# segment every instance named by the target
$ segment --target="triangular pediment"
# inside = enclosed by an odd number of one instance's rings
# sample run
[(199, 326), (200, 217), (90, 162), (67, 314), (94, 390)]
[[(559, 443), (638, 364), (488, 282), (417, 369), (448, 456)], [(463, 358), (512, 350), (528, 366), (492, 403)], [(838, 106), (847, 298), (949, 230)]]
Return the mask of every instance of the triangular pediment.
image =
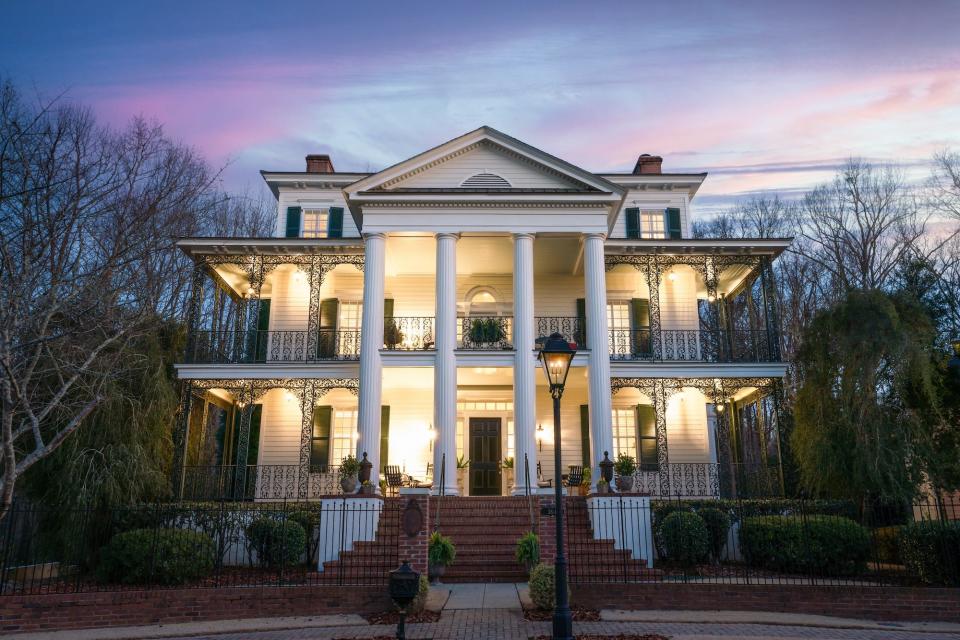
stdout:
[(574, 192), (621, 193), (620, 187), (584, 170), (489, 127), (482, 127), (370, 176), (349, 186), (346, 190), (350, 195), (366, 192), (397, 193), (415, 190), (536, 190)]

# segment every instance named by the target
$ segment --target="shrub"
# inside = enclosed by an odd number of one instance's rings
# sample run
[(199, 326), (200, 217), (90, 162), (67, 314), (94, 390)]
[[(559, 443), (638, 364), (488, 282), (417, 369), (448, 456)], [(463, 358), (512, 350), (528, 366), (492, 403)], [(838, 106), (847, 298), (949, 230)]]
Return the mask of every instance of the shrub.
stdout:
[(926, 584), (948, 586), (960, 586), (960, 522), (943, 523), (939, 522), (925, 521), (904, 526), (900, 531), (899, 542), (899, 552), (905, 566), (911, 574)]
[(876, 558), (878, 562), (893, 564), (902, 564), (899, 548), (899, 539), (902, 526), (886, 526), (873, 529), (872, 534)]
[(409, 606), (407, 612), (409, 614), (416, 614), (421, 612), (424, 610), (429, 592), (430, 585), (428, 577), (421, 573), (419, 580), (419, 584), (418, 593), (416, 597)]
[(319, 511), (308, 507), (291, 510), (287, 515), (287, 519), (300, 525), (304, 530), (306, 537), (306, 549), (308, 562), (313, 563), (318, 545), (318, 539), (315, 533), (315, 529), (319, 522)]
[(428, 559), (429, 563), (435, 565), (448, 566), (452, 564), (456, 556), (456, 549), (450, 538), (441, 535), (437, 530), (430, 535), (428, 546)]
[(338, 472), (338, 479), (342, 481), (348, 479), (358, 477), (360, 469), (360, 462), (353, 454), (349, 454), (344, 458), (342, 460)]
[(743, 519), (740, 532), (741, 548), (748, 564), (777, 571), (838, 576), (853, 575), (864, 571), (870, 550), (870, 539), (867, 530), (855, 522), (846, 518), (814, 515), (805, 517), (795, 516), (760, 516)]
[[(529, 590), (531, 599), (538, 609), (548, 610), (553, 608), (556, 600), (555, 589), (555, 574), (553, 564), (540, 563), (530, 572), (529, 581)], [(567, 588), (569, 594), (569, 581)]]
[(264, 566), (277, 566), (298, 563), (306, 550), (306, 534), (302, 526), (291, 519), (278, 519), (266, 516), (262, 516), (252, 521), (246, 528), (246, 534), (249, 548), (256, 553), (260, 564)]
[(538, 564), (540, 560), (540, 555), (539, 538), (534, 532), (530, 531), (523, 535), (517, 542), (515, 556), (518, 562), (529, 569)]
[(636, 470), (636, 462), (634, 457), (624, 452), (620, 452), (614, 464), (614, 468), (618, 476), (632, 476)]
[(116, 534), (102, 550), (96, 573), (98, 580), (111, 583), (175, 585), (199, 579), (209, 574), (213, 570), (215, 554), (213, 541), (205, 534), (189, 530), (177, 529), (137, 529)]
[(816, 499), (802, 500), (787, 498), (762, 498), (737, 500), (717, 499), (685, 500), (681, 503), (677, 501), (655, 500), (651, 501), (651, 511), (655, 522), (662, 522), (665, 517), (676, 510), (692, 510), (696, 512), (704, 508), (715, 508), (723, 510), (730, 514), (733, 522), (738, 522), (743, 518), (768, 515), (795, 515), (801, 513), (812, 515), (842, 516), (854, 520), (858, 518), (857, 505), (847, 500), (836, 500)]
[(707, 557), (710, 547), (710, 536), (704, 520), (696, 514), (690, 511), (677, 511), (667, 516), (660, 525), (659, 531), (662, 542), (665, 559), (677, 563), (682, 566), (690, 566), (703, 562)]
[(731, 525), (731, 519), (728, 513), (720, 509), (707, 507), (700, 509), (696, 512), (704, 522), (708, 531), (709, 541), (709, 552), (711, 556), (715, 561), (719, 561), (727, 542), (728, 535)]

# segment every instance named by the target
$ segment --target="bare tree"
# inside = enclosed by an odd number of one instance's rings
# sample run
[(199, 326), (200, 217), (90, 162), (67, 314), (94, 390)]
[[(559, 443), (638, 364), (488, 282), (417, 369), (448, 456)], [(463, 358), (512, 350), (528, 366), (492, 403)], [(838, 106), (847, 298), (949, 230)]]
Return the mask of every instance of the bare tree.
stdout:
[(944, 150), (934, 155), (933, 161), (934, 166), (929, 183), (929, 193), (931, 205), (937, 212), (960, 220), (960, 154), (949, 150)]
[(27, 105), (8, 82), (0, 87), (0, 402), (3, 408), (0, 417), (0, 517), (10, 508), (17, 478), (57, 448), (103, 401), (104, 382), (136, 363), (124, 355), (125, 344), (163, 319), (182, 317), (187, 273), (173, 244), (177, 236), (197, 234), (210, 226), (218, 200), (212, 175), (196, 153), (165, 138), (160, 127), (137, 120), (119, 134), (98, 127), (90, 111), (74, 105), (55, 103)]

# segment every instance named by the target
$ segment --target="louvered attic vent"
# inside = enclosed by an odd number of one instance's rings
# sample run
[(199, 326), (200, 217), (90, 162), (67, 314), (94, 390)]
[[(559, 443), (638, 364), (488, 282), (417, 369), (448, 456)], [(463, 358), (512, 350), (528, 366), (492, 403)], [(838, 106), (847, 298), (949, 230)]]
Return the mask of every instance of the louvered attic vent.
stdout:
[(470, 188), (510, 188), (511, 186), (507, 180), (498, 175), (490, 173), (480, 173), (470, 177), (463, 182), (461, 187)]

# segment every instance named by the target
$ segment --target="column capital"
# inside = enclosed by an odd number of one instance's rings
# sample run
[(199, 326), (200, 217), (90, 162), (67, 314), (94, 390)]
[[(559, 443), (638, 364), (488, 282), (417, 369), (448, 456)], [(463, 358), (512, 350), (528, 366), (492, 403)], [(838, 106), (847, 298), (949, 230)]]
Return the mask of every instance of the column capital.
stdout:
[(585, 233), (583, 235), (584, 239), (592, 239), (594, 238), (599, 239), (604, 242), (608, 236), (604, 233)]
[(386, 239), (386, 232), (365, 232), (361, 235), (365, 241), (371, 239)]
[(536, 233), (528, 232), (521, 232), (517, 233), (512, 233), (511, 235), (514, 240), (524, 238), (529, 238), (532, 240), (536, 238)]
[(461, 237), (459, 233), (445, 232), (435, 233), (435, 238), (438, 240), (442, 238), (450, 238), (456, 241)]

